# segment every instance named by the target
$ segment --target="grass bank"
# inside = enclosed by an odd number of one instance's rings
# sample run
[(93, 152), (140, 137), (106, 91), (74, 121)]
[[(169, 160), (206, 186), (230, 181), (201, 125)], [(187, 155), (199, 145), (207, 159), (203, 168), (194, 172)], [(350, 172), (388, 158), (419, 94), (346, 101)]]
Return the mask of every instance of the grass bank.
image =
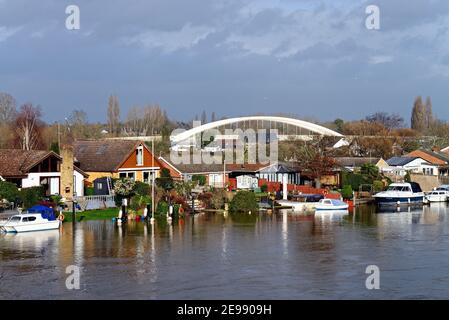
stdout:
[[(108, 220), (118, 216), (118, 214), (119, 208), (107, 208), (109, 209), (92, 210), (88, 210), (76, 213), (76, 220), (78, 221), (99, 220)], [(64, 214), (65, 218), (64, 222), (72, 222), (72, 212), (65, 212)]]

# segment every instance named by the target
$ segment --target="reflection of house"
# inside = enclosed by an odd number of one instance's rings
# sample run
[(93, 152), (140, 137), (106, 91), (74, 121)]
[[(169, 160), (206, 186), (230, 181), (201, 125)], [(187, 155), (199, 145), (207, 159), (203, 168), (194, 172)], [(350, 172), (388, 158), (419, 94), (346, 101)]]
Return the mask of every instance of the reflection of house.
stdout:
[[(11, 149), (2, 149), (0, 152), (0, 175), (7, 181), (15, 183), (20, 188), (25, 188), (39, 186), (44, 188), (46, 195), (61, 194), (61, 168), (62, 158), (57, 154), (51, 151)], [(73, 175), (76, 195), (84, 195), (84, 180), (88, 175), (75, 166)]]
[(439, 173), (438, 166), (430, 163), (420, 157), (393, 157), (387, 160), (389, 167), (382, 170), (386, 173), (391, 173), (398, 176), (405, 176), (407, 172), (424, 174), (425, 175), (437, 176)]
[(89, 182), (91, 183), (98, 178), (106, 177), (117, 178), (123, 178), (127, 177), (140, 182), (150, 183), (152, 178), (153, 173), (158, 177), (161, 165), (158, 159), (153, 156), (143, 141), (121, 140), (84, 140), (84, 141), (75, 141), (74, 146), (75, 159), (79, 164), (81, 169), (89, 174)]

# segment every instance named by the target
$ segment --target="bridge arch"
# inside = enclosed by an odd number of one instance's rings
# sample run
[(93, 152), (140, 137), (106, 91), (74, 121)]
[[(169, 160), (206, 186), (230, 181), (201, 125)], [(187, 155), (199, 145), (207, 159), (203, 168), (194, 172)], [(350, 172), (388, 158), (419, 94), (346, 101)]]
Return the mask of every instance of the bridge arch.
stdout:
[(337, 132), (319, 125), (309, 122), (297, 119), (275, 116), (247, 116), (243, 117), (239, 117), (227, 119), (220, 120), (209, 123), (207, 123), (179, 133), (170, 137), (173, 144), (179, 143), (205, 131), (228, 125), (230, 125), (241, 122), (250, 121), (266, 121), (285, 124), (301, 128), (322, 136), (326, 136), (343, 137), (343, 135)]

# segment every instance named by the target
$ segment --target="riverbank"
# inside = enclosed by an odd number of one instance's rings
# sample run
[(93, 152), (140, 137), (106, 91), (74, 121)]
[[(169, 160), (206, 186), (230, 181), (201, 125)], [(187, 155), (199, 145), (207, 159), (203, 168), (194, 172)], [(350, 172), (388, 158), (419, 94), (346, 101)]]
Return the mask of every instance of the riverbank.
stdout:
[[(76, 213), (76, 221), (102, 220), (108, 220), (118, 216), (119, 208), (107, 208), (109, 209), (92, 210), (88, 210)], [(68, 213), (64, 213), (64, 218), (65, 216), (64, 222), (72, 222), (72, 212), (66, 212)]]

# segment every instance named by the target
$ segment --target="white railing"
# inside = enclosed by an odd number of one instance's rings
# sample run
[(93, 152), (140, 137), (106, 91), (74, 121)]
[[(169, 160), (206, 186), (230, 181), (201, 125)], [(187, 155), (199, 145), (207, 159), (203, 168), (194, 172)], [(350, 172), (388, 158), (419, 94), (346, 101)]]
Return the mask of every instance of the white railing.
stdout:
[(96, 195), (94, 196), (81, 196), (75, 197), (75, 199), (81, 207), (82, 210), (92, 210), (116, 207), (115, 202), (115, 197), (111, 195)]

